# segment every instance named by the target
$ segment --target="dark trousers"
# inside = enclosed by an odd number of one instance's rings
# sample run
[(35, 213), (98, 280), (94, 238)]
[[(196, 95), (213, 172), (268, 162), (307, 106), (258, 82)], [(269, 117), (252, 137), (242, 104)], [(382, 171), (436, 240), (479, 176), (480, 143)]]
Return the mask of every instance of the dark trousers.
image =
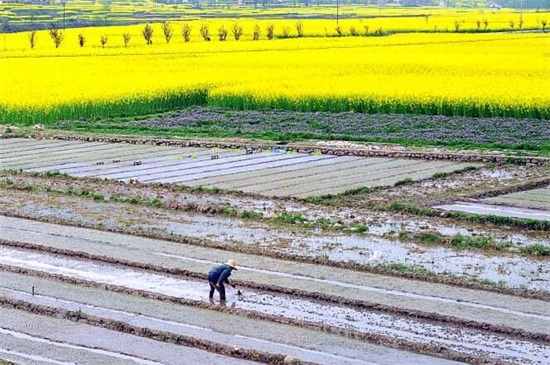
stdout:
[[(208, 279), (210, 287), (209, 298), (212, 299), (216, 289), (215, 285), (216, 281), (209, 273)], [(220, 283), (219, 286), (220, 299), (221, 301), (225, 301), (226, 300), (225, 289), (224, 283)]]

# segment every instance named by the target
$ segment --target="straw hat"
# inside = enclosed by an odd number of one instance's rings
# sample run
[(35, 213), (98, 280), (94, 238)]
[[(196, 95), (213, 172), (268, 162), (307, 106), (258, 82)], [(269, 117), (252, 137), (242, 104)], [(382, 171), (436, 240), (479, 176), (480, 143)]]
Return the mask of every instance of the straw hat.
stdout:
[(235, 270), (238, 270), (236, 266), (236, 261), (234, 259), (230, 259), (226, 264), (231, 267)]

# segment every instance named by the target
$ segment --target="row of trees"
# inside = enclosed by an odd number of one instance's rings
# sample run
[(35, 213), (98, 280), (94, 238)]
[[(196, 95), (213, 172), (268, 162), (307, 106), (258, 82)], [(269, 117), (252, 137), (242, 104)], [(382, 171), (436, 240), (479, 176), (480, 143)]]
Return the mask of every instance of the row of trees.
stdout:
[[(381, 28), (372, 31), (369, 30), (369, 26), (364, 25), (362, 31), (354, 26), (349, 26), (349, 33), (340, 26), (338, 26), (334, 29), (337, 36), (358, 36), (362, 35), (367, 36), (382, 36), (390, 33)], [(232, 27), (228, 30), (223, 25), (217, 29), (217, 34), (219, 41), (225, 41), (230, 33), (236, 41), (240, 40), (244, 33), (244, 29), (238, 23), (234, 23)], [(49, 34), (54, 43), (55, 48), (59, 48), (64, 39), (64, 32), (53, 24), (49, 28)], [(145, 41), (146, 45), (153, 45), (153, 40), (154, 30), (151, 24), (146, 24), (141, 33)], [(162, 25), (162, 31), (164, 39), (167, 44), (172, 40), (174, 33), (174, 29), (170, 22), (164, 22)], [(192, 27), (186, 23), (181, 27), (181, 33), (184, 42), (190, 42)], [(201, 36), (204, 41), (211, 41), (210, 27), (203, 23), (199, 31)], [(272, 40), (275, 36), (275, 28), (274, 24), (268, 24), (265, 29), (265, 35), (268, 40)], [(304, 32), (303, 23), (299, 20), (295, 25), (295, 37), (304, 37)], [(489, 23), (486, 19), (476, 21), (477, 31), (486, 31), (488, 27)], [(35, 48), (36, 43), (37, 31), (35, 30), (30, 32), (28, 36), (31, 50)], [(260, 39), (261, 27), (256, 23), (253, 27), (252, 39), (256, 41)], [(509, 20), (509, 27), (513, 30), (516, 26), (520, 30), (523, 26), (523, 21), (521, 17), (517, 23), (513, 20)], [(130, 33), (126, 32), (122, 34), (124, 46), (128, 47), (132, 37)], [(291, 38), (290, 27), (286, 26), (282, 29), (281, 38)], [(78, 36), (78, 44), (83, 48), (88, 41), (82, 32)], [(101, 35), (99, 39), (100, 44), (104, 49), (109, 39), (107, 35)], [(454, 27), (456, 32), (461, 31), (461, 27), (464, 21), (455, 21)], [(543, 19), (540, 23), (543, 33), (547, 25), (547, 21)], [(329, 31), (325, 28), (326, 36), (329, 36)]]
[[(59, 48), (65, 38), (64, 32), (54, 26), (50, 26), (48, 32), (51, 38), (54, 43), (55, 48)], [(33, 30), (28, 34), (29, 44), (31, 49), (35, 48), (37, 41), (37, 30)], [(79, 46), (84, 47), (87, 41), (87, 40), (83, 33), (79, 33), (77, 37)], [(107, 35), (101, 35), (99, 39), (100, 44), (104, 49), (109, 39)], [(128, 33), (123, 33), (123, 40), (126, 47), (128, 46), (132, 36)]]
[[(245, 31), (238, 23), (234, 23), (232, 27), (228, 30), (222, 25), (218, 30), (217, 36), (220, 41), (225, 41), (230, 31), (235, 40), (240, 40)], [(64, 31), (52, 24), (47, 31), (54, 43), (55, 48), (59, 48), (65, 37)], [(146, 45), (152, 45), (153, 41), (154, 29), (150, 24), (146, 24), (141, 33), (145, 41)], [(172, 39), (174, 32), (173, 26), (168, 22), (162, 23), (162, 30), (165, 42), (169, 44)], [(182, 26), (181, 32), (184, 42), (190, 42), (192, 27), (187, 23)], [(205, 41), (211, 41), (210, 30), (208, 24), (203, 24), (200, 29), (200, 34)], [(28, 37), (31, 49), (35, 48), (37, 40), (37, 31), (34, 30), (30, 32)], [(274, 32), (275, 26), (270, 23), (265, 30), (267, 39), (272, 40), (276, 34)], [(253, 40), (260, 40), (261, 27), (257, 24), (253, 28)], [(83, 48), (88, 41), (82, 32), (78, 36), (78, 44)], [(128, 47), (132, 37), (126, 32), (122, 34), (125, 47)], [(303, 37), (303, 23), (297, 22), (296, 27), (298, 36)], [(107, 35), (101, 35), (99, 40), (102, 47), (104, 48), (109, 39)], [(285, 28), (283, 31), (283, 36), (289, 36), (289, 29)]]

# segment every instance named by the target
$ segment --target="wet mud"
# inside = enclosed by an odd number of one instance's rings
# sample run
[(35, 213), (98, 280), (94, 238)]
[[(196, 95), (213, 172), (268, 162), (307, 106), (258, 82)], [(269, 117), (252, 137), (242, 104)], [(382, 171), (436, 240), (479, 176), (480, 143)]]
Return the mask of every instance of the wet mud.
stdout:
[[(477, 186), (477, 192), (461, 192), (450, 198), (448, 192), (440, 192), (448, 196), (444, 199), (438, 199), (438, 190), (455, 183), (436, 180), (382, 189), (377, 189), (370, 194), (359, 194), (356, 199), (353, 195), (330, 201), (327, 206), (313, 205), (293, 198), (277, 197), (267, 198), (261, 195), (237, 192), (204, 191), (200, 188), (196, 188), (166, 184), (153, 184), (125, 183), (94, 178), (58, 177), (48, 177), (26, 173), (0, 172), (0, 176), (6, 188), (30, 192), (41, 189), (85, 197), (86, 193), (93, 193), (107, 201), (133, 200), (135, 204), (144, 204), (158, 200), (161, 206), (169, 209), (202, 214), (223, 214), (230, 208), (243, 212), (257, 212), (256, 219), (263, 218), (268, 220), (284, 212), (301, 214), (310, 222), (323, 218), (332, 220), (335, 228), (365, 223), (372, 229), (371, 233), (386, 235), (404, 224), (410, 232), (436, 231), (445, 234), (461, 233), (469, 236), (473, 230), (478, 234), (515, 242), (535, 243), (540, 234), (526, 230), (520, 234), (515, 230), (504, 227), (490, 229), (481, 225), (450, 223), (446, 219), (417, 217), (412, 220), (398, 214), (392, 214), (370, 209), (397, 200), (409, 201), (412, 199), (428, 205), (443, 204), (457, 199), (484, 198), (483, 194), (490, 189), (489, 182), (478, 176), (468, 179), (466, 174), (481, 174), (477, 171), (450, 176), (446, 179), (460, 181), (460, 185), (468, 187)], [(509, 189), (501, 192), (518, 191), (547, 182), (547, 178), (540, 180), (540, 175), (550, 174), (550, 162), (544, 171), (533, 171), (529, 169), (511, 174), (514, 178)], [(518, 186), (515, 182), (531, 178), (539, 178), (537, 183), (522, 183)], [(498, 189), (490, 196), (498, 195)], [(478, 188), (483, 188), (481, 195)], [(519, 168), (513, 166), (505, 168)]]
[[(102, 318), (88, 315), (79, 311), (70, 311), (62, 309), (34, 304), (22, 301), (16, 301), (0, 297), (0, 305), (6, 308), (21, 310), (31, 313), (74, 321), (134, 335), (174, 344), (200, 349), (215, 353), (240, 359), (249, 360), (265, 364), (281, 365), (285, 364), (285, 354), (274, 354), (235, 348), (221, 344), (204, 340), (200, 340), (192, 337), (134, 326), (125, 322)], [(296, 364), (313, 365), (314, 364), (296, 359)]]
[[(258, 194), (213, 190), (161, 184), (124, 183), (93, 178), (76, 178), (4, 171), (0, 173), (0, 213), (8, 216), (119, 233), (298, 262), (394, 276), (550, 301), (550, 273), (547, 258), (527, 256), (519, 251), (527, 245), (550, 246), (547, 231), (458, 222), (441, 213), (441, 217), (424, 217), (388, 212), (388, 204), (397, 200), (421, 206), (460, 199), (482, 199), (548, 185), (550, 172), (549, 158), (515, 157), (388, 150), (287, 146), (287, 150), (343, 156), (374, 156), (481, 162), (481, 166), (397, 186), (378, 187), (361, 193), (323, 198), (323, 203), (311, 204), (303, 200), (289, 197), (267, 198)], [(3, 252), (0, 270), (43, 278), (240, 316), (327, 332), (421, 354), (476, 364), (498, 364), (511, 363), (544, 364), (550, 351), (550, 335), (501, 325), (417, 310), (380, 304), (324, 293), (236, 280), (245, 295), (232, 297), (227, 306), (212, 305), (197, 288), (205, 285), (202, 273), (171, 268), (94, 253), (53, 247), (17, 240), (11, 231), (11, 237), (0, 237), (0, 248)], [(284, 364), (284, 355), (237, 349), (213, 342), (167, 332), (133, 326), (128, 323), (0, 297), (1, 306), (90, 324), (161, 341), (200, 348), (214, 353), (271, 364)], [(458, 234), (470, 237), (484, 236), (509, 243), (508, 249), (500, 251), (454, 250), (439, 244), (417, 244), (411, 237), (425, 233), (450, 236)], [(146, 145), (210, 148), (251, 148), (245, 143), (228, 144), (146, 139), (86, 138), (91, 140)], [(272, 224), (276, 217), (291, 214), (303, 217), (304, 222)], [(396, 265), (416, 268), (411, 271), (398, 271)], [(358, 233), (356, 227), (368, 227), (368, 231)], [(79, 136), (60, 139), (82, 140)], [(513, 159), (516, 165), (503, 165)], [(258, 151), (266, 146), (251, 146)]]
[[(134, 208), (130, 211), (122, 209), (114, 213), (105, 203), (75, 204), (73, 199), (58, 204), (67, 207), (60, 219), (52, 218), (52, 214), (46, 214), (41, 217), (34, 216), (41, 209), (36, 205), (27, 207), (33, 216), (3, 213), (11, 216), (29, 218), (52, 223), (65, 224), (170, 241), (237, 252), (266, 256), (288, 260), (326, 265), (376, 273), (391, 274), (397, 276), (503, 292), (541, 298), (550, 298), (549, 281), (550, 273), (544, 259), (526, 259), (512, 255), (492, 256), (441, 248), (422, 247), (412, 244), (403, 244), (374, 237), (303, 233), (298, 232), (290, 233), (259, 226), (249, 227), (241, 221), (227, 218), (184, 216), (169, 211), (150, 208)], [(454, 274), (454, 276), (415, 272), (398, 272), (379, 264), (385, 262), (419, 266), (436, 273)], [(109, 224), (109, 220), (123, 215), (148, 222), (147, 228), (139, 221), (128, 228), (122, 228), (117, 224)], [(501, 285), (482, 285), (482, 279), (491, 279)], [(375, 252), (379, 252), (383, 259), (377, 262), (372, 260)], [(460, 276), (479, 278), (478, 282), (456, 278)], [(56, 196), (48, 198), (44, 203), (51, 207)], [(238, 234), (238, 238), (228, 237), (227, 232)], [(279, 245), (279, 241), (284, 241), (284, 245)], [(101, 218), (99, 213), (106, 217)]]
[[(510, 327), (494, 325), (482, 322), (478, 322), (440, 314), (391, 306), (322, 293), (288, 288), (280, 286), (261, 284), (250, 281), (238, 280), (231, 280), (241, 288), (253, 289), (260, 292), (267, 293), (270, 297), (269, 301), (274, 300), (272, 295), (283, 294), (291, 298), (310, 299), (315, 301), (328, 303), (339, 306), (343, 305), (360, 310), (366, 310), (370, 312), (384, 313), (423, 320), (424, 322), (437, 324), (444, 323), (511, 336), (521, 339), (527, 339), (534, 341), (550, 342), (550, 334), (531, 332)], [(173, 276), (180, 278), (204, 280), (204, 274), (182, 269), (171, 269), (155, 265), (139, 263), (103, 255), (97, 255), (84, 252), (79, 252), (12, 241), (0, 240), (0, 245), (4, 246), (27, 249), (29, 253), (36, 252), (41, 252), (81, 259), (91, 260), (95, 262), (101, 262), (115, 265), (122, 268), (138, 269)], [(239, 295), (238, 299), (243, 299)]]
[[(507, 364), (518, 360), (517, 358), (500, 359), (484, 355), (482, 349), (479, 353), (472, 354), (456, 351), (449, 346), (430, 342), (429, 343), (413, 342), (401, 339), (395, 336), (382, 335), (376, 332), (372, 333), (363, 333), (353, 330), (338, 328), (329, 325), (299, 320), (278, 315), (268, 315), (264, 313), (237, 308), (213, 306), (204, 302), (175, 297), (141, 290), (132, 289), (115, 285), (103, 284), (80, 279), (71, 278), (61, 275), (51, 274), (13, 267), (2, 266), (2, 270), (28, 274), (35, 276), (48, 278), (80, 285), (100, 288), (108, 290), (160, 300), (173, 302), (178, 304), (194, 306), (259, 319), (266, 320), (333, 333), (382, 345), (438, 357), (475, 364)], [(116, 322), (115, 326), (109, 328), (123, 331), (128, 328), (132, 331), (132, 326)], [(81, 312), (69, 312), (68, 319), (79, 320), (85, 317)], [(27, 303), (20, 303), (15, 300), (15, 305), (19, 305), (19, 308), (33, 308), (37, 306)], [(13, 303), (7, 299), (0, 299), (1, 305), (15, 308)], [(56, 315), (57, 309), (45, 310), (45, 315)], [(100, 325), (107, 321), (100, 319), (89, 324)], [(539, 344), (534, 347), (541, 350), (546, 346)], [(495, 341), (502, 341), (502, 339), (495, 339)], [(139, 331), (135, 334), (141, 335)], [(146, 330), (145, 334), (150, 333)]]

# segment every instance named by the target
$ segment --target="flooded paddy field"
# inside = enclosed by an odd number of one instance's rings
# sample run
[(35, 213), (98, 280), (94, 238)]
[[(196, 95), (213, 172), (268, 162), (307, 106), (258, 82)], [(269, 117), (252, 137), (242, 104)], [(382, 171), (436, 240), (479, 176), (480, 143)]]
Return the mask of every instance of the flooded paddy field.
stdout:
[[(364, 333), (368, 334), (375, 333), (378, 338), (389, 338), (399, 341), (403, 347), (408, 343), (435, 346), (443, 346), (461, 353), (504, 360), (512, 360), (524, 363), (542, 363), (550, 345), (527, 339), (528, 335), (523, 339), (506, 338), (502, 335), (486, 334), (482, 331), (470, 330), (460, 327), (456, 328), (448, 324), (440, 325), (427, 323), (410, 318), (372, 312), (354, 308), (350, 306), (338, 305), (300, 297), (254, 290), (244, 288), (245, 294), (239, 296), (231, 295), (226, 305), (233, 310), (290, 319), (295, 324), (303, 322), (309, 327), (322, 326), (329, 329), (334, 328), (360, 334)], [(106, 264), (99, 264), (92, 262), (9, 248), (1, 250), (0, 264), (27, 269), (46, 274), (57, 274), (63, 277), (122, 287), (133, 290), (179, 298), (185, 298), (187, 302), (207, 303), (206, 286), (203, 280), (187, 279), (128, 269)], [(514, 315), (530, 317), (539, 321), (550, 322), (550, 316), (543, 314), (533, 314), (515, 311)], [(544, 335), (533, 335), (535, 337), (550, 338), (550, 334)], [(327, 318), (326, 311), (331, 311), (332, 315)], [(63, 307), (67, 303), (55, 305)], [(73, 304), (73, 311), (78, 306)]]
[[(313, 265), (301, 267), (292, 264), (290, 273), (283, 265), (284, 261), (271, 263), (248, 256), (236, 254), (237, 259), (243, 263), (239, 275), (252, 282), (263, 283), (258, 287), (247, 287), (246, 281), (240, 285), (243, 296), (230, 290), (228, 304), (229, 308), (271, 316), (287, 318), (291, 320), (370, 335), (374, 334), (402, 341), (399, 346), (407, 348), (412, 344), (435, 344), (478, 358), (512, 359), (521, 363), (544, 363), (544, 355), (538, 356), (538, 352), (545, 353), (546, 347), (536, 340), (534, 344), (524, 340), (530, 336), (546, 339), (550, 338), (550, 313), (544, 301), (516, 299), (512, 297), (505, 301), (497, 297), (482, 299), (479, 293), (463, 293), (457, 298), (445, 291), (435, 294), (434, 288), (428, 289), (431, 295), (422, 294), (422, 288), (413, 289), (412, 282), (404, 285), (407, 289), (384, 289), (379, 286), (357, 285), (364, 280), (350, 273), (335, 274), (333, 267), (324, 273)], [(208, 303), (205, 279), (159, 273), (157, 268), (154, 272), (128, 268), (128, 260), (149, 264), (153, 267), (164, 266), (168, 272), (172, 269), (190, 270), (202, 277), (209, 267), (222, 260), (227, 253), (209, 249), (198, 250), (179, 244), (86, 229), (8, 218), (3, 218), (3, 240), (12, 238), (32, 244), (42, 249), (29, 251), (15, 248), (5, 242), (0, 248), (0, 268), (8, 273), (15, 268), (29, 270), (33, 277), (65, 278), (70, 282), (76, 279), (78, 284), (92, 283), (125, 288), (136, 291), (183, 299), (197, 303)], [(356, 303), (373, 300), (378, 295), (387, 296), (385, 303), (395, 306), (399, 301), (394, 297), (400, 297), (402, 305), (418, 308), (421, 312), (430, 313), (435, 303), (441, 308), (448, 307), (439, 315), (431, 314), (424, 317), (446, 319), (450, 322), (442, 326), (435, 323), (412, 322), (406, 317), (393, 318), (391, 310), (370, 312), (362, 309), (317, 299), (312, 289), (342, 298), (355, 298)], [(480, 346), (480, 333), (472, 333), (472, 344), (465, 343), (467, 337), (464, 328), (452, 329), (453, 319), (465, 312), (460, 307), (468, 308), (469, 317), (458, 324), (469, 323), (474, 318), (481, 320), (480, 328), (500, 331), (499, 326), (517, 328), (520, 332), (510, 331), (521, 340), (514, 349), (510, 340), (503, 341), (502, 334), (488, 336), (487, 342)], [(299, 295), (265, 290), (274, 284), (274, 288), (297, 288), (302, 290)], [(38, 291), (42, 291), (42, 285), (33, 280), (26, 281), (26, 289), (16, 298), (29, 297), (28, 282)], [(48, 255), (48, 248), (57, 248), (73, 255)], [(123, 266), (101, 263), (107, 261), (101, 256), (126, 262)], [(92, 261), (73, 258), (87, 252), (97, 257)], [(345, 281), (326, 280), (327, 274), (333, 278), (342, 277)], [(325, 314), (328, 310), (333, 314), (329, 319)], [(506, 347), (496, 347), (498, 343), (505, 343)], [(303, 293), (304, 288), (309, 288), (309, 295)], [(419, 317), (419, 313), (414, 313), (413, 319)], [(302, 276), (304, 272), (315, 276)], [(385, 301), (379, 297), (376, 302)], [(457, 360), (456, 354), (450, 358)]]
[[(211, 363), (320, 364), (506, 364), (547, 364), (550, 360), (550, 268), (548, 256), (550, 237), (545, 229), (453, 219), (441, 214), (426, 216), (388, 208), (396, 201), (418, 207), (477, 201), (499, 207), (514, 199), (514, 207), (542, 210), (550, 171), (548, 165), (501, 165), (422, 159), (373, 158), (297, 153), (265, 148), (245, 149), (180, 148), (161, 146), (48, 140), (1, 139), (0, 193), (0, 358), (18, 363), (85, 363), (172, 364), (184, 357), (195, 363)], [(239, 290), (228, 288), (228, 302), (208, 301), (207, 270), (229, 258), (237, 259), (239, 270), (231, 275)]]
[(194, 363), (223, 364), (257, 364), (257, 362), (238, 359), (188, 347), (160, 342), (95, 326), (29, 313), (24, 311), (0, 308), (0, 358), (19, 364), (54, 364), (63, 365), (86, 364), (94, 365), (99, 364), (138, 364), (142, 365), (181, 364), (182, 357)]
[[(375, 268), (380, 265), (405, 265), (436, 274), (443, 274), (457, 278), (498, 283), (501, 287), (526, 289), (534, 291), (550, 293), (550, 269), (546, 258), (519, 256), (511, 251), (496, 254), (469, 250), (464, 250), (405, 242), (370, 233), (323, 232), (298, 229), (288, 230), (283, 227), (274, 227), (261, 222), (251, 222), (242, 219), (212, 216), (116, 203), (114, 210), (112, 203), (97, 202), (62, 196), (43, 196), (44, 201), (34, 200), (23, 207), (23, 201), (12, 196), (0, 198), (0, 206), (5, 213), (16, 213), (37, 219), (48, 217), (58, 222), (115, 230), (118, 226), (128, 233), (170, 239), (183, 239), (202, 247), (218, 247), (223, 249), (262, 254), (271, 253), (271, 256), (301, 257), (307, 259), (346, 264), (358, 267)], [(74, 234), (60, 235), (60, 227), (49, 227), (29, 221), (22, 222), (5, 217), (0, 220), (4, 239), (35, 243), (58, 241), (65, 245), (81, 241)], [(538, 238), (527, 241), (550, 245), (547, 239)], [(82, 244), (87, 245), (89, 240), (84, 235)], [(171, 249), (167, 254), (178, 254)], [(22, 207), (15, 210), (8, 207)], [(98, 251), (102, 251), (104, 247), (98, 247)]]
[[(182, 305), (176, 301), (161, 300), (114, 291), (107, 291), (89, 286), (72, 284), (56, 280), (1, 271), (2, 284), (0, 295), (10, 301), (21, 301), (51, 308), (61, 308), (65, 310), (80, 311), (81, 315), (95, 316), (114, 321), (123, 321), (131, 325), (144, 327), (157, 331), (165, 331), (167, 337), (171, 335), (188, 336), (211, 345), (224, 344), (240, 351), (260, 351), (293, 356), (309, 363), (326, 364), (393, 364), (405, 361), (411, 361), (418, 364), (459, 364), (455, 362), (386, 347), (322, 331), (317, 331), (303, 327), (266, 321), (251, 317), (239, 315), (239, 300), (234, 309), (221, 307), (217, 304)], [(35, 289), (34, 296), (29, 290), (28, 283), (33, 283)]]

